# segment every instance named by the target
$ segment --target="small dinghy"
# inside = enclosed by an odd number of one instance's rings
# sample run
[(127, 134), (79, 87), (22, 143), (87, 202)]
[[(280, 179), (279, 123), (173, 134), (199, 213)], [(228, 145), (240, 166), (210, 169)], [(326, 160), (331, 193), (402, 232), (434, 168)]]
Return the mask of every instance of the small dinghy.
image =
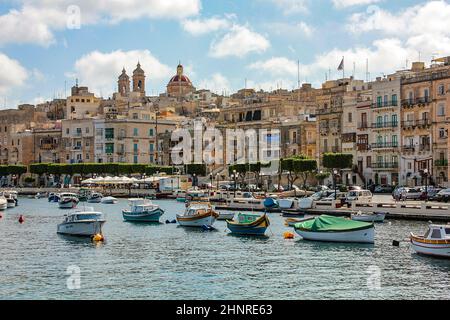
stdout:
[(101, 199), (101, 203), (104, 204), (116, 204), (118, 201), (118, 199), (111, 196), (107, 196), (109, 197), (105, 197)]
[(450, 258), (450, 225), (430, 225), (425, 235), (421, 236), (416, 235), (411, 233), (410, 237), (411, 245), (414, 251), (421, 255), (425, 255), (442, 258)]
[(368, 243), (373, 244), (374, 242), (375, 228), (373, 223), (369, 223), (351, 220), (345, 218), (322, 215), (322, 216), (299, 223), (294, 226), (296, 233), (306, 240), (329, 242), (356, 243)]
[(94, 192), (88, 196), (87, 201), (89, 203), (101, 203), (101, 201), (103, 197), (101, 193)]
[(217, 214), (219, 214), (219, 215), (217, 219), (218, 220), (226, 221), (227, 220), (233, 220), (233, 219), (235, 215), (235, 213), (226, 213), (222, 212)]
[(270, 226), (270, 222), (266, 214), (263, 214), (262, 216), (255, 214), (245, 214), (239, 213), (237, 216), (237, 221), (233, 221), (227, 220), (227, 226), (229, 230), (230, 230), (232, 234), (249, 235), (265, 235), (266, 229)]
[(374, 222), (380, 223), (384, 222), (384, 221), (386, 217), (386, 213), (382, 212), (366, 213), (359, 212), (356, 214), (352, 214), (351, 217), (352, 220), (357, 221), (367, 222), (376, 223)]
[(59, 206), (59, 208), (64, 209), (70, 209), (74, 208), (78, 205), (79, 201), (76, 194), (72, 193), (62, 193), (58, 202)]

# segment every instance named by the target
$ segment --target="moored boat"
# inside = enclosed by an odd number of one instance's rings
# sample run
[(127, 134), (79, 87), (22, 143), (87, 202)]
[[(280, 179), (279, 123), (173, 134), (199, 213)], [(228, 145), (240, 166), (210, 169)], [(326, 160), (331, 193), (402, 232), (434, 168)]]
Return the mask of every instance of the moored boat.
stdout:
[(382, 212), (367, 213), (363, 213), (359, 212), (357, 214), (353, 214), (351, 215), (351, 219), (355, 221), (370, 222), (375, 223), (373, 222), (383, 223), (386, 217), (386, 213)]
[(107, 196), (109, 197), (104, 197), (101, 199), (101, 203), (104, 204), (116, 204), (118, 201), (118, 199), (111, 196)]
[(87, 202), (90, 203), (100, 203), (103, 197), (101, 193), (96, 192), (92, 192), (87, 199)]
[(296, 218), (287, 218), (285, 221), (285, 225), (289, 227), (294, 227), (296, 224), (313, 219), (315, 218), (300, 219)]
[(66, 215), (63, 222), (57, 226), (57, 233), (62, 234), (76, 236), (82, 236), (91, 237), (98, 234), (102, 234), (102, 227), (106, 221), (102, 213), (94, 211), (93, 208), (85, 208), (84, 210), (76, 211)]
[(358, 243), (367, 243), (374, 244), (375, 229), (374, 224), (363, 222), (350, 220), (345, 218), (323, 215), (294, 225), (296, 233), (306, 240), (329, 242)]
[(49, 193), (48, 197), (48, 201), (51, 202), (58, 202), (60, 198), (60, 195), (56, 193), (50, 192), (52, 193)]
[(450, 225), (430, 225), (425, 235), (421, 236), (416, 235), (411, 232), (410, 239), (411, 245), (414, 251), (419, 254), (426, 255), (443, 258), (450, 258)]
[(59, 208), (64, 209), (71, 209), (76, 207), (79, 202), (79, 201), (76, 194), (72, 193), (61, 193), (60, 196), (60, 198), (58, 202)]
[(160, 217), (164, 214), (164, 210), (161, 209), (158, 205), (154, 204), (148, 199), (128, 199), (130, 208), (129, 210), (126, 209), (122, 210), (123, 219), (126, 221), (135, 222), (159, 222)]
[(176, 216), (177, 221), (181, 226), (192, 227), (201, 227), (205, 225), (212, 226), (218, 217), (219, 215), (214, 211), (209, 203), (191, 203), (184, 213), (184, 214)]
[(0, 210), (2, 210), (2, 211), (7, 209), (8, 208), (8, 204), (7, 200), (4, 196), (0, 196)]
[(270, 222), (266, 214), (261, 215), (253, 214), (245, 214), (239, 213), (237, 216), (237, 221), (227, 220), (227, 226), (229, 230), (230, 230), (232, 234), (249, 235), (265, 235), (266, 229), (270, 226)]

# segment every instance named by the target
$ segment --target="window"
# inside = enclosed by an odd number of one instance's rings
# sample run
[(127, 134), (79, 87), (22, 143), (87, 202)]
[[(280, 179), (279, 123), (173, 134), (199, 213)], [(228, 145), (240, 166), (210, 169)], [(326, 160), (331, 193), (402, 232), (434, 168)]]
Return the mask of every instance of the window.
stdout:
[(70, 133), (70, 129), (68, 128), (66, 128), (66, 134), (69, 135)]
[(105, 131), (105, 138), (108, 139), (114, 139), (114, 128), (106, 128)]
[(445, 105), (446, 104), (442, 103), (438, 105), (438, 109), (437, 114), (439, 116), (445, 116)]
[(388, 106), (388, 95), (385, 95), (384, 98), (384, 106)]
[(91, 159), (90, 158), (89, 154), (87, 152), (86, 154), (86, 158), (85, 156), (86, 160), (87, 160)]
[(153, 152), (154, 150), (154, 145), (152, 142), (150, 145), (150, 152)]
[(82, 129), (80, 128), (76, 128), (76, 134), (77, 136), (81, 136), (82, 132)]
[(412, 163), (410, 162), (407, 163), (408, 170), (412, 170)]
[(109, 143), (105, 144), (105, 153), (110, 154), (114, 153), (114, 143)]
[(439, 229), (433, 229), (431, 236), (432, 239), (440, 239), (441, 237), (441, 233)]
[(430, 90), (426, 89), (424, 91), (424, 97), (426, 102), (430, 101), (429, 100), (429, 91)]
[(97, 128), (96, 131), (96, 136), (103, 136), (103, 128)]
[(153, 137), (154, 135), (154, 130), (153, 129), (149, 129), (149, 136)]
[(398, 115), (394, 114), (395, 115), (392, 115), (391, 119), (392, 123), (392, 126), (395, 127), (398, 125)]
[(297, 143), (297, 133), (295, 132), (293, 132), (292, 141), (292, 143), (295, 143), (293, 144)]
[(137, 164), (138, 162), (138, 156), (136, 155), (135, 154), (133, 158), (134, 164)]
[(377, 98), (377, 107), (382, 107), (382, 97), (380, 96), (378, 97)]
[(440, 128), (439, 131), (439, 138), (446, 138), (446, 132), (445, 128)]
[(87, 147), (91, 146), (90, 145), (90, 141), (88, 140), (86, 140), (85, 145)]
[(393, 147), (397, 147), (398, 145), (398, 137), (397, 135), (393, 135), (392, 138), (392, 145)]
[(393, 96), (392, 94), (392, 106), (397, 106), (398, 104), (398, 97), (395, 93)]
[(138, 152), (138, 145), (136, 142), (133, 146), (133, 150), (135, 154), (136, 153)]
[(132, 118), (135, 120), (139, 119), (138, 114), (137, 113), (133, 113)]
[(136, 136), (134, 137), (138, 136), (138, 128), (134, 128), (133, 131), (133, 136)]
[(382, 116), (378, 116), (377, 119), (376, 127), (377, 126), (379, 128), (381, 128), (383, 125), (383, 118)]
[(372, 163), (371, 156), (367, 156), (366, 160), (367, 168), (371, 168), (372, 167)]
[(412, 104), (414, 99), (414, 95), (412, 91), (410, 91), (408, 97), (410, 105), (411, 104)]
[(97, 152), (98, 151), (102, 151), (103, 149), (103, 144), (97, 144), (96, 147)]
[(445, 95), (445, 87), (442, 83), (440, 86), (439, 84), (438, 91), (438, 95)]
[(85, 129), (85, 133), (88, 134), (89, 134), (90, 130), (89, 127), (86, 127)]
[(348, 113), (348, 122), (351, 123), (352, 123), (352, 113)]

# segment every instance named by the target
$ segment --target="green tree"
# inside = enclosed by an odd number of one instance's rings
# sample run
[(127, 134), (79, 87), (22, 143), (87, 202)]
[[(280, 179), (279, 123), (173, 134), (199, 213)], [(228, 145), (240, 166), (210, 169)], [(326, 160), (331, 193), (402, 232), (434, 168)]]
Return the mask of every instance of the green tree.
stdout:
[(313, 159), (296, 159), (294, 162), (294, 166), (296, 171), (299, 172), (300, 175), (303, 180), (303, 187), (306, 188), (306, 186), (307, 180), (310, 175), (311, 174), (317, 170), (317, 161)]

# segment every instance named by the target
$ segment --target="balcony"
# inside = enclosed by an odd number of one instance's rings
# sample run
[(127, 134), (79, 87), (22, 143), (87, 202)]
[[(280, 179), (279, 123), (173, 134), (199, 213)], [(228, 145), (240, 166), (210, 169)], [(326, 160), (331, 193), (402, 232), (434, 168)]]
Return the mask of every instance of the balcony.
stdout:
[(393, 142), (395, 143), (389, 142), (391, 143), (373, 143), (371, 146), (371, 148), (375, 150), (380, 149), (393, 149), (398, 148), (398, 143)]
[(431, 146), (428, 144), (422, 144), (420, 145), (419, 146), (419, 152), (430, 152), (431, 150)]
[(392, 100), (394, 101), (390, 101), (379, 103), (374, 103), (372, 104), (372, 108), (378, 110), (386, 108), (394, 108), (399, 106), (399, 104), (397, 100)]
[(379, 123), (373, 123), (372, 125), (372, 129), (377, 130), (390, 129), (397, 128), (398, 126), (398, 122), (381, 122)]
[(361, 122), (360, 124), (359, 122), (357, 126), (358, 130), (366, 130), (370, 127), (369, 126), (367, 122)]
[(58, 148), (58, 145), (57, 144), (49, 143), (44, 143), (39, 146), (39, 148), (42, 150), (53, 150)]
[(444, 159), (440, 160), (436, 160), (435, 162), (435, 166), (438, 167), (448, 167), (448, 161), (447, 159)]
[(407, 145), (402, 147), (402, 152), (407, 153), (414, 153), (416, 149), (415, 147), (410, 145)]
[(417, 106), (425, 106), (431, 103), (432, 101), (431, 97), (427, 96), (429, 97), (421, 97), (413, 99), (406, 99), (402, 100), (402, 107), (405, 108), (411, 108)]
[(361, 144), (357, 144), (357, 150), (360, 151), (369, 151), (370, 149), (370, 148), (369, 144), (365, 143)]
[(403, 130), (412, 130), (416, 128), (423, 129), (428, 128), (432, 125), (432, 121), (429, 119), (423, 119), (421, 120), (415, 120), (417, 121), (411, 120), (404, 121), (403, 120), (402, 125)]
[(376, 163), (372, 163), (372, 169), (378, 170), (380, 169), (384, 170), (389, 169), (398, 169), (399, 167), (399, 163), (397, 162), (378, 162)]

